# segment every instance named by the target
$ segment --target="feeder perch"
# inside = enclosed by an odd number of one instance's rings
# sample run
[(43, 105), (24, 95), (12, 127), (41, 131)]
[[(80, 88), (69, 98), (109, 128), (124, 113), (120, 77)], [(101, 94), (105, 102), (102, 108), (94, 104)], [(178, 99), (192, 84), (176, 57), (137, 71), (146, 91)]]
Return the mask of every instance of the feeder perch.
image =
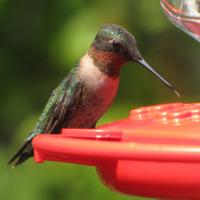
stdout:
[(200, 103), (182, 104), (184, 103), (174, 103), (144, 107), (132, 110), (128, 118), (101, 126), (94, 129), (63, 129), (61, 134), (41, 134), (34, 138), (33, 142), (34, 152), (34, 158), (36, 162), (41, 163), (45, 161), (53, 161), (82, 164), (96, 167), (99, 175), (107, 186), (125, 194), (166, 199), (200, 199)]

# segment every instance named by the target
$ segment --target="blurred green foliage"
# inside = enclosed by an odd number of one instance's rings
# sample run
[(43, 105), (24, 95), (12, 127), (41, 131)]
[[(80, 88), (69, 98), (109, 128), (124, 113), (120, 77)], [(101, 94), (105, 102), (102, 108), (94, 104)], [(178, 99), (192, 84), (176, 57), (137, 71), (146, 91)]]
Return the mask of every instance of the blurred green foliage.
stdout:
[(182, 95), (180, 100), (152, 75), (137, 65), (132, 63), (123, 68), (121, 75), (121, 83), (119, 92), (116, 100), (112, 107), (98, 124), (109, 122), (127, 116), (131, 108), (146, 105), (179, 101), (198, 101), (200, 96), (198, 86), (200, 82), (199, 53), (199, 44), (169, 23), (162, 12), (159, 1), (135, 0), (117, 0), (113, 1), (105, 0), (59, 0), (55, 1), (49, 0), (20, 0), (16, 1), (6, 0), (0, 0), (0, 65), (1, 95), (0, 124), (1, 122), (0, 147), (0, 191), (2, 200), (8, 200), (13, 199), (18, 200), (45, 200), (66, 199), (70, 200), (87, 199), (107, 199), (124, 200), (133, 198), (112, 192), (103, 187), (98, 179), (94, 169), (70, 164), (46, 163), (42, 165), (36, 165), (31, 159), (23, 165), (13, 170), (6, 166), (6, 162), (21, 143), (34, 125), (52, 90), (84, 53), (88, 48), (100, 26), (105, 23), (117, 23), (128, 29), (137, 39), (139, 48), (145, 59), (177, 87)]

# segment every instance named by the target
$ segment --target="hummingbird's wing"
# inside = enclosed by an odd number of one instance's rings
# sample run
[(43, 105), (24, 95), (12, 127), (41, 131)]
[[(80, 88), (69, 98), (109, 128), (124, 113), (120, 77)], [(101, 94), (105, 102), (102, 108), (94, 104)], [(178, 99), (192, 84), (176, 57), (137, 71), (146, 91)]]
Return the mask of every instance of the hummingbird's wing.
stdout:
[(72, 117), (78, 106), (82, 97), (83, 91), (83, 84), (76, 79), (74, 71), (71, 72), (61, 83), (53, 92), (47, 103), (44, 110), (39, 118), (38, 122), (37, 122), (35, 127), (29, 136), (25, 141), (19, 150), (13, 156), (8, 163), (13, 165), (13, 167), (22, 163), (30, 157), (33, 156), (33, 149), (31, 141), (37, 135), (41, 133), (52, 133), (60, 132), (61, 128), (62, 128), (64, 123), (66, 124), (68, 120)]
[(44, 130), (44, 133), (55, 133), (60, 132), (61, 128), (63, 128), (65, 123), (66, 128), (68, 123), (68, 122), (72, 117), (78, 106), (81, 100), (83, 92), (83, 84), (79, 82), (78, 82), (72, 87), (74, 88), (67, 89), (62, 96), (54, 106), (48, 121)]
[(40, 116), (38, 121), (35, 127), (32, 132), (26, 140), (30, 140), (38, 134), (43, 133), (56, 133), (60, 132), (61, 128), (62, 128), (64, 123), (67, 124), (68, 121), (72, 116), (81, 100), (83, 92), (83, 84), (76, 76), (76, 71), (72, 70), (64, 79), (60, 84), (53, 92), (46, 105), (45, 108)]

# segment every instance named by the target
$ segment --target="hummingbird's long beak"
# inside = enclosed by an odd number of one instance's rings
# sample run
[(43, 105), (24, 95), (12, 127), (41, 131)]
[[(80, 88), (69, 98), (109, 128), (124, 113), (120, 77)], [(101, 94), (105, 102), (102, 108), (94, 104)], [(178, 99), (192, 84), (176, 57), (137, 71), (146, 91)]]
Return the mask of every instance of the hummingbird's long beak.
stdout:
[(172, 85), (167, 81), (156, 71), (142, 58), (142, 59), (137, 60), (138, 63), (147, 69), (154, 74), (157, 78), (161, 80), (161, 82), (162, 82), (168, 87), (173, 90), (174, 93), (179, 97), (180, 97), (180, 95)]

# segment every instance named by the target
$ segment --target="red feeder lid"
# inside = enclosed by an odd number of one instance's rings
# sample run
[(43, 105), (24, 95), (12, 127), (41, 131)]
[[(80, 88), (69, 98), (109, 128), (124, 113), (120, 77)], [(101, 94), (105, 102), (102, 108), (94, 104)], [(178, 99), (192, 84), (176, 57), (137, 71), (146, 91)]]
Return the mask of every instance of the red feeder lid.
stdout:
[(70, 162), (95, 166), (106, 185), (119, 191), (127, 194), (144, 196), (149, 197), (181, 199), (200, 199), (200, 107), (200, 103), (187, 104), (179, 103), (156, 105), (132, 110), (129, 117), (125, 119), (98, 127), (97, 129), (63, 129), (61, 134), (38, 135), (33, 141), (34, 151), (34, 157), (36, 162), (42, 162), (46, 160), (64, 162)]

